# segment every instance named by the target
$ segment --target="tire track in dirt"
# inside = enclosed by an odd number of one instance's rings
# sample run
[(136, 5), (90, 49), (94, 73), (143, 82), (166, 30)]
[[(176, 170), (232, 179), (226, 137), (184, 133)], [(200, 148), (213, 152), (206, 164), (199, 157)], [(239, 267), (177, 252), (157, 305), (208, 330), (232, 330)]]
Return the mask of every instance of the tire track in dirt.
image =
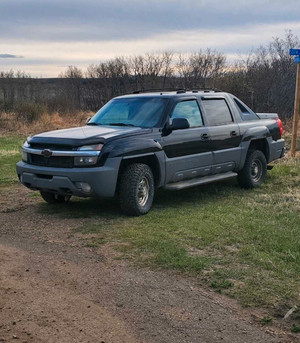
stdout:
[(215, 294), (211, 296), (197, 284), (196, 280), (167, 272), (133, 268), (129, 263), (115, 259), (115, 253), (108, 243), (97, 249), (85, 248), (77, 236), (70, 237), (68, 233), (86, 219), (62, 218), (38, 211), (41, 199), (28, 196), (28, 192), (16, 186), (0, 204), (0, 339), (5, 342), (64, 343), (78, 342), (103, 343), (135, 342), (156, 343), (213, 343), (218, 342), (239, 343), (262, 342), (266, 343), (291, 342), (293, 338), (275, 330), (267, 332), (250, 322), (248, 318), (240, 309), (225, 302)]

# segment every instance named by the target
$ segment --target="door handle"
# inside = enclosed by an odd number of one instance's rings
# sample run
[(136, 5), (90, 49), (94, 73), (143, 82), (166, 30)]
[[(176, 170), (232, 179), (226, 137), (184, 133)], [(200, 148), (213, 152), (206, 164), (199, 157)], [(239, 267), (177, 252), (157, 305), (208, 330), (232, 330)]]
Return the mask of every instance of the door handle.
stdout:
[(205, 133), (201, 135), (201, 140), (208, 140), (209, 139), (209, 135), (206, 133)]
[(237, 136), (237, 132), (235, 131), (231, 131), (230, 133), (231, 137)]

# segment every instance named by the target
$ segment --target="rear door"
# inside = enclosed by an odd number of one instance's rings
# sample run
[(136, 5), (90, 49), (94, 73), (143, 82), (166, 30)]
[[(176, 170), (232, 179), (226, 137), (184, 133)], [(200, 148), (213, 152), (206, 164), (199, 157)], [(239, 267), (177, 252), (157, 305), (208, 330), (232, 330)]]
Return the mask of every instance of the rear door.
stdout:
[(198, 102), (195, 98), (191, 99), (185, 99), (175, 104), (171, 117), (172, 118), (186, 118), (190, 124), (190, 128), (186, 129), (172, 131), (169, 135), (162, 138), (163, 145), (166, 156), (166, 183), (172, 182), (176, 182), (187, 179), (209, 175), (211, 173), (212, 159), (211, 144), (209, 138), (209, 132), (207, 127), (204, 127), (203, 121)]
[(234, 118), (227, 101), (225, 97), (220, 96), (208, 97), (204, 96), (201, 100), (202, 106), (203, 106), (209, 130), (209, 135), (212, 143), (213, 159), (212, 174), (220, 173), (234, 170), (239, 164), (241, 156), (241, 150), (240, 145), (241, 137), (238, 124), (234, 122)]

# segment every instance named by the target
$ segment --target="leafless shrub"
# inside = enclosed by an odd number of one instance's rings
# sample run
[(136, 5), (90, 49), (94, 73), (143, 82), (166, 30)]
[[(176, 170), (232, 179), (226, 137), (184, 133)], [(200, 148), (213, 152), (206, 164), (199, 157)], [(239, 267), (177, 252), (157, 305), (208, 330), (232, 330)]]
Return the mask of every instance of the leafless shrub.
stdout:
[(47, 113), (47, 106), (42, 104), (37, 103), (25, 102), (26, 103), (21, 103), (16, 106), (14, 111), (15, 111), (18, 120), (25, 123), (31, 123), (38, 120), (43, 114)]
[(293, 110), (296, 66), (288, 52), (289, 48), (300, 47), (300, 40), (288, 30), (283, 38), (274, 38), (270, 43), (255, 50), (244, 60), (232, 64), (226, 61), (225, 55), (217, 51), (209, 49), (186, 54), (178, 54), (168, 51), (126, 57), (122, 56), (91, 65), (85, 71), (75, 66), (70, 66), (56, 79), (34, 79), (25, 73), (12, 71), (0, 72), (0, 111), (12, 112), (23, 103), (28, 104), (39, 103), (47, 106), (50, 112), (71, 113), (79, 110), (88, 111), (95, 111), (115, 96), (138, 90), (175, 88), (194, 89), (215, 87), (234, 94), (239, 97), (257, 112), (278, 112), (280, 116), (284, 120), (291, 117)]

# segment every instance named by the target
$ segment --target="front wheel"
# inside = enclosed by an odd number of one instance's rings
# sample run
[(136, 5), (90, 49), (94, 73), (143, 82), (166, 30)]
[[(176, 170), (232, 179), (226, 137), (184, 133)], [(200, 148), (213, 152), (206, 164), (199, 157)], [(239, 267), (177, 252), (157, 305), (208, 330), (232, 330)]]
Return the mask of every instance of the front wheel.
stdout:
[(258, 150), (250, 150), (246, 158), (245, 164), (242, 170), (238, 174), (238, 181), (240, 185), (244, 188), (255, 188), (260, 186), (264, 181), (266, 177), (267, 173), (267, 162), (265, 156), (262, 151)]
[(62, 195), (60, 194), (43, 191), (40, 191), (40, 193), (43, 199), (47, 202), (51, 204), (64, 203), (68, 202), (70, 200), (71, 196), (72, 195)]
[(121, 176), (119, 188), (119, 198), (121, 210), (126, 214), (129, 215), (139, 216), (147, 213), (151, 208), (154, 196), (154, 181), (153, 174), (151, 169), (148, 165), (140, 163), (133, 163), (127, 167), (124, 171)]

